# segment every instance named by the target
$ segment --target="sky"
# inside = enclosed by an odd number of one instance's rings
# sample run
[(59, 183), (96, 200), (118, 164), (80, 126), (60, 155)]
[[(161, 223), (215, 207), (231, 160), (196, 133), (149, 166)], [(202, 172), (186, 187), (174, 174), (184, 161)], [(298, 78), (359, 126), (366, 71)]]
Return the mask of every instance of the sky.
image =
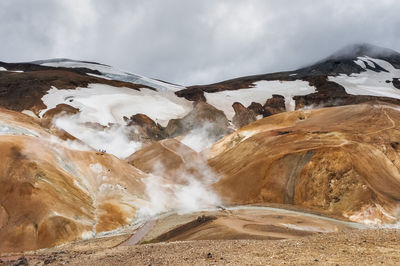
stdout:
[(400, 6), (397, 0), (319, 0), (217, 0), (25, 0), (0, 0), (0, 61), (15, 62), (54, 58), (67, 58), (98, 62), (114, 66), (119, 69), (183, 85), (206, 84), (242, 76), (296, 69), (321, 59), (348, 44), (361, 43), (369, 43), (400, 51)]

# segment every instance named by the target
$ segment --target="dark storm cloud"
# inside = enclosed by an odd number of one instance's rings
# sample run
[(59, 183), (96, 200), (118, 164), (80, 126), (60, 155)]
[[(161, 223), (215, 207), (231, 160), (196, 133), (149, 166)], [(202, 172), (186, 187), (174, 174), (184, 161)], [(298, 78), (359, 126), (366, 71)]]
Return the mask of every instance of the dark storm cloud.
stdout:
[(397, 1), (355, 0), (320, 1), (308, 0), (291, 1), (241, 0), (236, 1), (222, 0), (218, 1), (208, 0), (197, 1), (179, 0), (91, 0), (1, 0), (0, 5), (0, 61), (23, 61), (59, 57), (96, 61), (112, 65), (125, 70), (173, 82), (187, 84), (212, 82), (245, 75), (292, 69), (315, 61), (350, 43), (365, 42), (400, 50), (400, 8)]

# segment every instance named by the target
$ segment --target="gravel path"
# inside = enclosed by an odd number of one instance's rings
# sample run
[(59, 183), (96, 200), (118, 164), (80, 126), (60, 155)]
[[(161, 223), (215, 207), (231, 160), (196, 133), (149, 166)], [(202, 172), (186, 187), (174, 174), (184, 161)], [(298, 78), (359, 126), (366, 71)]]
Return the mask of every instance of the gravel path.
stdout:
[(101, 242), (97, 242), (98, 247), (79, 251), (62, 251), (42, 254), (28, 260), (31, 265), (41, 265), (45, 262), (50, 265), (177, 265), (296, 265), (400, 265), (400, 230), (392, 229), (369, 230), (354, 230), (346, 232), (319, 234), (296, 240), (251, 240), (195, 241), (177, 242), (127, 246), (121, 246), (114, 248), (101, 248)]

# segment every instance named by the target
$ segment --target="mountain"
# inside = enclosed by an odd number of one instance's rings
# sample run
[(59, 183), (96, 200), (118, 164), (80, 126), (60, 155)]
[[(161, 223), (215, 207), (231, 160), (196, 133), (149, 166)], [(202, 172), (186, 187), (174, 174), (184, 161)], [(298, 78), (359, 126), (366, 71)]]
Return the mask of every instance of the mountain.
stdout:
[(0, 62), (0, 150), (3, 157), (0, 169), (0, 253), (41, 249), (85, 239), (93, 241), (108, 235), (114, 240), (125, 238), (115, 245), (128, 245), (142, 241), (157, 242), (180, 240), (251, 239), (275, 239), (304, 237), (316, 233), (352, 230), (369, 226), (392, 226), (399, 221), (400, 139), (396, 126), (400, 123), (400, 53), (368, 44), (358, 44), (346, 47), (312, 65), (291, 71), (242, 77), (207, 85), (182, 86), (122, 71), (104, 64), (66, 59), (55, 59), (18, 63)]
[(397, 128), (400, 122), (399, 107), (380, 102), (282, 113), (260, 120), (242, 128), (218, 142), (207, 152), (210, 166), (222, 177), (214, 186), (223, 201), (236, 205), (271, 203), (296, 205), (316, 210), (320, 213), (344, 217), (356, 222), (371, 223), (392, 223), (397, 221), (397, 213), (400, 197), (400, 155), (397, 141), (400, 137)]
[[(210, 103), (215, 103), (217, 108), (226, 111), (228, 118), (233, 116), (232, 104), (237, 101), (241, 103), (246, 107), (255, 111), (257, 115), (268, 116), (267, 108), (272, 106), (265, 102), (276, 94), (284, 97), (286, 109), (291, 110), (313, 106), (333, 106), (367, 102), (375, 99), (386, 102), (399, 104), (400, 74), (400, 54), (391, 50), (366, 44), (359, 44), (345, 47), (332, 55), (312, 65), (293, 71), (242, 77), (213, 84), (192, 86), (177, 92), (177, 95), (184, 97), (189, 100), (205, 100)], [(254, 102), (263, 107), (256, 110), (250, 104)]]

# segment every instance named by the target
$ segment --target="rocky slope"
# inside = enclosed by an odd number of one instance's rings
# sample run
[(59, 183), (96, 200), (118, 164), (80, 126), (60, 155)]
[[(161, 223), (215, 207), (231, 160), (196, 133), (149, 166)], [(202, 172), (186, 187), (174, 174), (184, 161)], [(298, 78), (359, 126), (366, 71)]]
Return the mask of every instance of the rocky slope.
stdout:
[(348, 218), (353, 221), (376, 224), (397, 221), (400, 193), (400, 157), (398, 141), (400, 137), (398, 129), (400, 114), (398, 107), (380, 102), (366, 104), (353, 105), (283, 113), (260, 120), (241, 129), (217, 142), (207, 153), (210, 166), (223, 177), (214, 186), (225, 203), (235, 205), (274, 202), (272, 203), (293, 204), (317, 210), (322, 213), (327, 213)]
[(26, 115), (0, 108), (0, 151), (2, 158), (0, 169), (0, 252), (21, 251), (49, 247), (70, 241), (85, 238), (90, 238), (102, 232), (113, 230), (134, 222), (137, 217), (136, 210), (146, 202), (143, 183), (139, 180), (147, 175), (112, 155), (96, 152), (75, 140), (63, 141), (42, 128), (35, 120)]

